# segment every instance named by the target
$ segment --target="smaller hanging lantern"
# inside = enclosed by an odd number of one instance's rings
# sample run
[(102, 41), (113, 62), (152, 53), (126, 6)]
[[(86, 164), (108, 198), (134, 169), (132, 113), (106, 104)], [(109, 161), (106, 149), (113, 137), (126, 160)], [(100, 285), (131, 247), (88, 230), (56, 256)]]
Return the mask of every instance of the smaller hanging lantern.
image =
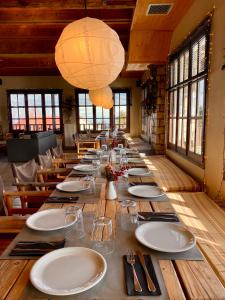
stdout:
[(113, 94), (111, 88), (108, 86), (105, 87), (100, 89), (94, 90), (90, 90), (89, 92), (89, 96), (92, 103), (96, 106), (100, 106), (106, 109), (109, 109), (113, 107)]

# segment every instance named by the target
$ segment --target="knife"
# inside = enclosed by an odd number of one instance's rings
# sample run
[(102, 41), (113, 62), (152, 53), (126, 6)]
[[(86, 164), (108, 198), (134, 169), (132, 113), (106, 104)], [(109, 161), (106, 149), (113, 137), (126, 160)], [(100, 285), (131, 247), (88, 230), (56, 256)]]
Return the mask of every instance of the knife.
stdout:
[(142, 266), (144, 270), (147, 282), (148, 290), (151, 292), (155, 292), (156, 290), (156, 288), (152, 280), (145, 263), (144, 255), (139, 251), (137, 253), (138, 256)]

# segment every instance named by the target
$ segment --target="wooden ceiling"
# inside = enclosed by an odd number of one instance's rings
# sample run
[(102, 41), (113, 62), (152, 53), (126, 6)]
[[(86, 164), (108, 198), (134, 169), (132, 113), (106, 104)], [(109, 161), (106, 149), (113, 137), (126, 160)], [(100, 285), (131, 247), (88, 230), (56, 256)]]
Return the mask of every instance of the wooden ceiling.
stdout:
[[(146, 63), (158, 64), (165, 63), (167, 60), (172, 33), (173, 31), (192, 4), (193, 4), (194, 0), (138, 0), (135, 10), (133, 18), (130, 36), (128, 60), (127, 70), (142, 70), (146, 69)], [(172, 8), (168, 15), (146, 15), (149, 3), (154, 4), (172, 4)]]
[[(0, 76), (15, 75), (13, 76), (26, 75), (58, 75), (59, 73), (54, 60), (55, 45), (63, 29), (68, 23), (86, 16), (85, 6), (85, 0), (0, 0)], [(164, 63), (167, 58), (172, 32), (194, 0), (86, 0), (87, 11), (88, 16), (100, 19), (104, 21), (117, 32), (124, 47), (128, 54), (127, 64), (122, 73), (123, 76), (140, 74), (135, 72), (145, 69), (148, 64), (153, 63)], [(149, 3), (173, 3), (173, 7), (168, 16), (146, 16), (146, 11)]]
[[(0, 0), (0, 76), (15, 75), (55, 75), (59, 74), (54, 59), (55, 45), (63, 29), (68, 23), (86, 16), (85, 6), (85, 0), (79, 0)], [(136, 4), (136, 0), (86, 0), (87, 12), (87, 16), (100, 19), (104, 21), (118, 33), (126, 52), (128, 48), (130, 28), (132, 22), (133, 12)]]

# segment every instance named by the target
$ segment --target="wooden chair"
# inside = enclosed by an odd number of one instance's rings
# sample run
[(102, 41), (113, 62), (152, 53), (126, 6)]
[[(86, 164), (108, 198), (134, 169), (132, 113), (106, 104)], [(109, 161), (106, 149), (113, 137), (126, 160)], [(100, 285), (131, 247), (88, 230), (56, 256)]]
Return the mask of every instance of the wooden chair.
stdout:
[(63, 152), (62, 141), (59, 141), (56, 147), (51, 149), (52, 161), (54, 166), (60, 168), (58, 167), (62, 167), (66, 168), (69, 165), (73, 165), (79, 163), (80, 161), (80, 160), (77, 155), (75, 157), (73, 153), (71, 157), (71, 153), (65, 153)]

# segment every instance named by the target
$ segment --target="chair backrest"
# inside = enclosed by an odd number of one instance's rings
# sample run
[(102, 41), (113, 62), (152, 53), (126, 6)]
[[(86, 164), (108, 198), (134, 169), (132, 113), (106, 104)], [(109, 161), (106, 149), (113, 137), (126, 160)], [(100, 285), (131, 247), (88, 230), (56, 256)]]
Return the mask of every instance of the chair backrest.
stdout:
[(41, 168), (45, 169), (52, 168), (53, 166), (52, 157), (51, 153), (47, 152), (49, 153), (46, 153), (46, 155), (38, 155), (38, 160), (41, 167)]
[(53, 151), (51, 151), (54, 158), (63, 158), (63, 154), (62, 141), (58, 141), (57, 145), (56, 147), (51, 149)]
[(24, 182), (29, 182), (36, 181), (37, 179), (37, 174), (38, 166), (34, 159), (22, 164), (16, 164), (14, 163), (10, 166), (12, 166), (12, 169), (13, 175), (17, 183)]
[(6, 208), (5, 206), (3, 194), (4, 190), (4, 186), (3, 181), (1, 175), (0, 178), (0, 216), (2, 216), (6, 215)]

